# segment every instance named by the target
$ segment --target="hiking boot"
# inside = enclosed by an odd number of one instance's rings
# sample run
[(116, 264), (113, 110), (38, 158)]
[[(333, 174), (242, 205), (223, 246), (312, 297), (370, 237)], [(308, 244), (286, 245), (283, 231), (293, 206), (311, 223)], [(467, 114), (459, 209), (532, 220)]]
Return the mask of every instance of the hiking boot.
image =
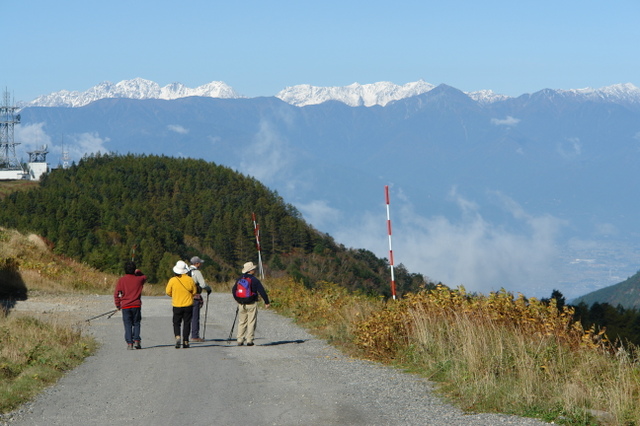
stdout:
[(183, 348), (189, 348), (189, 341), (184, 341), (183, 344)]
[(127, 344), (127, 350), (132, 350), (134, 349), (133, 344), (129, 344), (131, 343)]
[(253, 346), (254, 344), (254, 342), (249, 342), (248, 341), (247, 346)]
[(141, 349), (141, 345), (140, 341), (135, 341), (134, 344), (134, 348), (137, 349)]
[(176, 336), (176, 339), (175, 348), (180, 348), (181, 346), (181, 341), (180, 336)]

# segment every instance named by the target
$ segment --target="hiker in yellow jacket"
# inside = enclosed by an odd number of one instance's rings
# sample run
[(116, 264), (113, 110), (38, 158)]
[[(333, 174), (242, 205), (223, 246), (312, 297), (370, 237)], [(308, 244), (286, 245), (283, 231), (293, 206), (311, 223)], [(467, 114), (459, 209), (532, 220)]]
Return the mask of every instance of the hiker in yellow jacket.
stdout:
[[(193, 297), (197, 292), (195, 284), (192, 278), (187, 274), (189, 271), (188, 265), (183, 261), (179, 260), (174, 267), (173, 271), (176, 275), (169, 280), (166, 289), (166, 294), (172, 297), (173, 315), (173, 325), (175, 340), (175, 348), (180, 348), (181, 344), (183, 348), (189, 348), (189, 337), (191, 328)], [(182, 340), (181, 337), (181, 325), (182, 327)]]

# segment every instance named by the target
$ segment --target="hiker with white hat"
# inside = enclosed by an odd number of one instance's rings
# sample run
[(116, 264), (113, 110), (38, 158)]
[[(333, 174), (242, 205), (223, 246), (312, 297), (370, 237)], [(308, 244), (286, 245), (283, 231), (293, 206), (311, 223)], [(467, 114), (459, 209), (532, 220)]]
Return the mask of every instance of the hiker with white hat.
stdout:
[(189, 268), (185, 261), (179, 260), (173, 268), (174, 276), (168, 282), (166, 289), (166, 294), (172, 297), (173, 315), (173, 325), (175, 340), (175, 348), (180, 348), (181, 344), (183, 348), (189, 348), (189, 339), (191, 326), (193, 297), (197, 293), (196, 286), (192, 278), (188, 274)]
[(246, 262), (242, 270), (242, 274), (236, 281), (232, 289), (233, 298), (238, 302), (238, 309), (239, 319), (237, 337), (237, 346), (245, 345), (250, 346), (254, 346), (254, 338), (257, 321), (257, 307), (258, 295), (262, 298), (265, 304), (265, 308), (269, 308), (270, 304), (268, 296), (261, 282), (253, 275), (258, 267), (251, 262)]

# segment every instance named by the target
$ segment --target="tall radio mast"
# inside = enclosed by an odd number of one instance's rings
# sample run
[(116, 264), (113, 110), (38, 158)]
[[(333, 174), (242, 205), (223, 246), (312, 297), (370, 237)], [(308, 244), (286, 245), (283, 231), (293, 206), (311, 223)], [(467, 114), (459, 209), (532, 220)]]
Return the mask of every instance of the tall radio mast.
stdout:
[(14, 106), (7, 88), (4, 92), (3, 102), (0, 106), (0, 179), (21, 179), (27, 176), (25, 172), (17, 158), (16, 151), (16, 146), (21, 143), (14, 141), (14, 125), (20, 123), (20, 115), (17, 113), (18, 107)]
[(64, 141), (62, 141), (62, 158), (61, 156), (62, 164), (62, 168), (64, 169), (68, 169), (70, 165), (70, 158), (68, 149), (66, 149), (64, 145)]

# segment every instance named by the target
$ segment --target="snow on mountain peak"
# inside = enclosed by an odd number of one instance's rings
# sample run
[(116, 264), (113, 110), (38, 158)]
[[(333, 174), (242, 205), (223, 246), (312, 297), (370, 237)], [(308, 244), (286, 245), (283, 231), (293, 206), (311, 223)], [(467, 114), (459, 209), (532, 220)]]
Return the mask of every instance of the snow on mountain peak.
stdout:
[(495, 102), (502, 101), (510, 98), (509, 96), (498, 94), (490, 90), (479, 90), (481, 91), (470, 92), (466, 93), (469, 97), (478, 102), (484, 104), (489, 104)]
[(626, 102), (634, 104), (640, 103), (640, 89), (631, 83), (625, 83), (623, 84), (615, 84), (597, 89), (589, 88), (562, 90), (558, 90), (558, 92), (565, 94), (582, 97), (588, 100)]
[(401, 86), (388, 82), (380, 82), (362, 85), (357, 83), (341, 87), (319, 87), (306, 84), (287, 87), (274, 96), (294, 106), (302, 106), (319, 104), (331, 100), (339, 101), (351, 106), (368, 106), (378, 105), (385, 106), (389, 102), (421, 94), (432, 90), (435, 86), (421, 80), (406, 84)]
[(64, 90), (41, 96), (23, 106), (47, 106), (81, 107), (99, 99), (110, 98), (151, 99), (162, 99), (169, 100), (192, 96), (200, 96), (220, 98), (240, 98), (241, 96), (223, 82), (216, 81), (191, 89), (180, 83), (172, 83), (163, 87), (152, 81), (140, 78), (125, 80), (115, 84), (105, 81), (83, 92)]
[[(139, 78), (124, 80), (115, 84), (107, 81), (99, 84), (83, 92), (64, 90), (41, 96), (20, 106), (71, 107), (79, 107), (104, 98), (157, 99), (170, 100), (192, 96), (234, 99), (243, 97), (224, 82), (214, 81), (195, 88), (189, 88), (180, 83), (172, 83), (162, 87), (152, 81)], [(388, 82), (380, 82), (369, 84), (354, 83), (347, 86), (321, 87), (305, 84), (287, 87), (274, 96), (285, 102), (300, 107), (319, 104), (328, 101), (338, 101), (353, 107), (362, 106), (370, 107), (376, 105), (384, 106), (391, 102), (423, 94), (432, 90), (435, 86), (422, 80), (401, 85)], [(586, 100), (640, 104), (640, 89), (630, 83), (613, 85), (596, 89), (589, 88), (551, 91), (556, 94), (578, 97)], [(488, 104), (509, 99), (509, 96), (497, 94), (489, 89), (465, 93), (472, 99), (481, 104)]]

